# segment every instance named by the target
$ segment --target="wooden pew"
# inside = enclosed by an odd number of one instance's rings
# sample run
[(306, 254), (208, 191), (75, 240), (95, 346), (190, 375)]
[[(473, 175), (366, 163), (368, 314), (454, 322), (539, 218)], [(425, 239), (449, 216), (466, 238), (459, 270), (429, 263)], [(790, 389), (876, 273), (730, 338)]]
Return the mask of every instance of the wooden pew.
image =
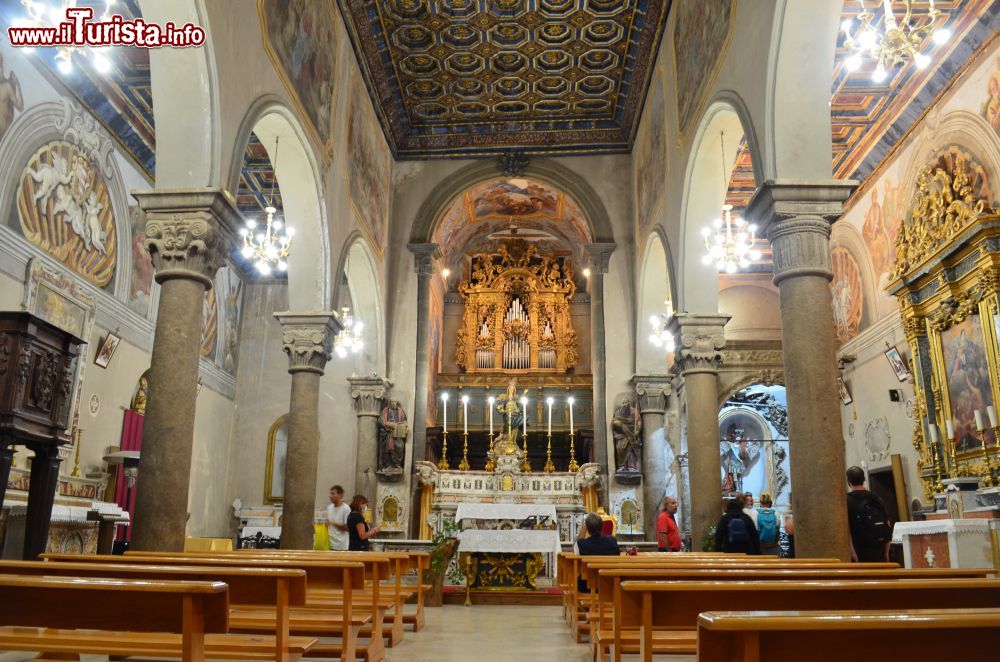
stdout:
[[(227, 585), (221, 582), (159, 581), (119, 579), (88, 579), (42, 576), (0, 575), (0, 624), (0, 650), (43, 651), (54, 653), (88, 653), (118, 655), (156, 655), (181, 658), (183, 662), (201, 662), (206, 659), (206, 639), (213, 634), (222, 634), (228, 631)], [(272, 653), (274, 644), (273, 638), (270, 643)]]
[[(303, 606), (291, 607), (289, 611), (289, 630), (291, 634), (312, 637), (339, 637), (343, 640), (340, 644), (318, 643), (306, 653), (307, 657), (339, 657), (344, 660), (354, 660), (357, 653), (358, 636), (362, 626), (372, 622), (373, 637), (364, 651), (370, 662), (384, 659), (385, 653), (381, 620), (382, 608), (377, 609), (379, 619), (370, 608), (361, 613), (355, 609), (353, 587), (364, 585), (365, 564), (354, 561), (312, 560), (276, 558), (252, 560), (253, 567), (299, 569), (306, 571), (307, 585), (307, 603)], [(194, 556), (179, 553), (175, 555), (149, 555), (135, 554), (127, 556), (43, 554), (43, 558), (53, 561), (73, 561), (85, 563), (125, 563), (137, 565), (220, 566), (227, 568), (245, 567), (251, 563), (249, 559)], [(269, 608), (251, 605), (236, 605), (231, 611), (230, 626), (232, 631), (254, 633), (273, 631), (276, 627), (277, 612)], [(343, 600), (336, 605), (316, 605), (308, 603), (308, 590), (309, 586), (343, 591)], [(377, 581), (374, 589), (377, 605), (379, 596)], [(381, 565), (376, 563), (377, 573)]]
[[(639, 651), (644, 662), (651, 660), (654, 653), (696, 653), (696, 630), (699, 613), (724, 610), (755, 611), (797, 610), (801, 611), (856, 610), (860, 605), (869, 610), (904, 610), (916, 605), (937, 609), (1000, 608), (1000, 580), (962, 579), (903, 579), (897, 580), (817, 581), (709, 581), (705, 582), (623, 581), (620, 614), (621, 630), (639, 627)], [(620, 647), (615, 646), (616, 658)]]
[(913, 609), (889, 612), (870, 611), (760, 612), (707, 612), (698, 617), (698, 660), (704, 662), (838, 662), (852, 656), (845, 651), (863, 651), (865, 659), (889, 660), (918, 659), (945, 660), (979, 660), (986, 651), (1000, 649), (1000, 609), (963, 609), (959, 611), (932, 609)]
[[(621, 584), (625, 581), (787, 581), (832, 580), (856, 581), (863, 580), (944, 579), (985, 579), (992, 574), (991, 569), (906, 569), (870, 568), (868, 564), (843, 564), (849, 567), (799, 569), (766, 567), (718, 568), (629, 568), (594, 566), (590, 569), (597, 573), (596, 605), (594, 609), (594, 627), (591, 632), (591, 640), (595, 650), (595, 657), (602, 659), (605, 653), (621, 645), (628, 649), (638, 648), (639, 630), (624, 630), (621, 626)], [(615, 654), (615, 659), (620, 659), (620, 654)]]
[[(276, 610), (275, 628), (270, 632), (274, 637), (274, 648), (270, 651), (269, 658), (284, 661), (300, 657), (317, 643), (314, 638), (300, 637), (291, 638), (289, 634), (289, 607), (306, 604), (306, 574), (303, 570), (266, 568), (227, 568), (211, 567), (143, 566), (120, 563), (105, 564), (47, 561), (0, 561), (0, 575), (18, 575), (163, 580), (175, 580), (225, 582), (229, 588), (229, 601), (230, 609), (237, 605), (268, 605)], [(209, 647), (208, 656), (212, 657), (225, 652)]]

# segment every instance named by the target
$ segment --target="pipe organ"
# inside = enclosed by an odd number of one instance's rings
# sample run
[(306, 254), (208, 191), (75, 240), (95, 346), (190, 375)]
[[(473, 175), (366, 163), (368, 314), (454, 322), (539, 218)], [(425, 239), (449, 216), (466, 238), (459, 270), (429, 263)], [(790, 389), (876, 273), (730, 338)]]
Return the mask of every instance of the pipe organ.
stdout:
[(502, 243), (496, 251), (472, 255), (467, 277), (457, 288), (464, 301), (463, 321), (457, 335), (456, 363), (467, 372), (566, 372), (574, 368), (578, 360), (578, 344), (569, 313), (569, 302), (576, 290), (572, 265), (565, 255), (538, 255), (537, 245), (518, 239)]

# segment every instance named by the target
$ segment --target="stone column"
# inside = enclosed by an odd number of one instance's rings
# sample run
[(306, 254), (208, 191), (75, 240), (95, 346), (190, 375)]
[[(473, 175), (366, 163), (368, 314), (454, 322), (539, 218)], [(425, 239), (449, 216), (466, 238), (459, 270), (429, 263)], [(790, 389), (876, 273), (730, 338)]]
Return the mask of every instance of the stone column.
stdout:
[(132, 192), (146, 215), (146, 247), (153, 261), (156, 281), (161, 285), (151, 362), (148, 399), (139, 467), (140, 481), (136, 501), (132, 548), (139, 550), (183, 551), (185, 537), (203, 318), (204, 297), (207, 290), (212, 287), (215, 274), (235, 245), (236, 230), (242, 223), (231, 195), (219, 189), (158, 189)]
[(644, 530), (648, 540), (655, 540), (655, 525), (661, 502), (664, 496), (669, 468), (666, 464), (666, 441), (665, 433), (657, 435), (658, 431), (664, 429), (664, 417), (669, 397), (672, 391), (671, 377), (664, 375), (652, 375), (648, 376), (634, 376), (633, 380), (642, 422), (643, 450), (642, 455)]
[(613, 473), (609, 464), (607, 443), (608, 433), (606, 379), (606, 347), (605, 332), (604, 287), (603, 279), (608, 270), (611, 256), (616, 246), (614, 243), (593, 243), (585, 246), (589, 259), (588, 267), (590, 271), (589, 284), (589, 291), (591, 303), (591, 351), (593, 374), (593, 421), (594, 425), (593, 456), (590, 461), (600, 464), (605, 477)]
[(414, 269), (417, 276), (417, 316), (416, 323), (415, 382), (413, 415), (411, 423), (412, 437), (412, 464), (426, 459), (426, 407), (429, 384), (429, 349), (428, 345), (430, 284), (434, 271), (434, 260), (441, 256), (437, 244), (427, 243), (423, 244), (407, 244), (414, 257)]
[(837, 383), (835, 326), (829, 285), (833, 275), (829, 264), (831, 224), (841, 215), (844, 202), (854, 190), (856, 182), (832, 180), (822, 181), (768, 180), (755, 193), (746, 215), (763, 227), (773, 250), (774, 283), (779, 289), (785, 383), (787, 391), (793, 507), (795, 513), (796, 555), (803, 557), (835, 557), (849, 561), (850, 544), (845, 497), (845, 450)]
[(354, 402), (358, 428), (355, 492), (364, 495), (374, 507), (377, 489), (376, 474), (379, 468), (378, 421), (391, 382), (380, 377), (350, 377), (351, 395)]
[(676, 339), (675, 363), (683, 379), (687, 418), (687, 449), (691, 504), (691, 533), (694, 549), (700, 549), (701, 541), (709, 527), (715, 524), (722, 514), (720, 441), (718, 426), (718, 372), (725, 344), (724, 327), (731, 317), (720, 314), (676, 313), (669, 322), (670, 328)]
[(319, 454), (319, 425), (318, 416), (320, 379), (330, 358), (333, 338), (343, 328), (332, 312), (290, 313), (274, 313), (282, 327), (282, 338), (284, 350), (289, 358), (289, 369), (292, 379), (287, 428), (288, 432), (282, 524), (281, 549), (313, 549), (313, 523), (316, 504), (317, 471)]

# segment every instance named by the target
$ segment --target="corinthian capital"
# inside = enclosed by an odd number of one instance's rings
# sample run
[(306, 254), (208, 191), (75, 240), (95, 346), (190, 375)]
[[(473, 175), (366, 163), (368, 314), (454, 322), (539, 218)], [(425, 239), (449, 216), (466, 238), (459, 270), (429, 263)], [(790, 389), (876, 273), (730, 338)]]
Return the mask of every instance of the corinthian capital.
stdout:
[(675, 355), (675, 360), (682, 375), (702, 372), (717, 373), (722, 361), (722, 351), (725, 346), (724, 327), (731, 317), (723, 314), (695, 314), (682, 312), (673, 314), (669, 322), (669, 328), (676, 340), (677, 349)]
[(333, 338), (343, 329), (333, 312), (321, 312), (299, 313), (284, 312), (274, 314), (282, 327), (282, 336), (283, 348), (289, 358), (289, 373), (310, 372), (324, 374), (325, 366), (331, 355)]
[(638, 403), (640, 414), (663, 414), (666, 410), (669, 396), (673, 393), (672, 383), (673, 377), (669, 375), (636, 375), (632, 379)]
[(351, 388), (351, 396), (353, 400), (357, 416), (379, 416), (391, 382), (381, 377), (375, 376), (371, 377), (352, 377), (348, 378)]
[(189, 189), (156, 189), (136, 191), (132, 193), (146, 215), (145, 246), (150, 254), (156, 271), (155, 278), (160, 283), (175, 278), (194, 279), (211, 289), (216, 271), (221, 267), (234, 246), (238, 228), (243, 224), (230, 193), (221, 189), (213, 188), (193, 188)]
[(419, 275), (433, 275), (434, 260), (441, 256), (438, 245), (433, 243), (411, 243), (406, 246), (414, 254), (414, 271)]

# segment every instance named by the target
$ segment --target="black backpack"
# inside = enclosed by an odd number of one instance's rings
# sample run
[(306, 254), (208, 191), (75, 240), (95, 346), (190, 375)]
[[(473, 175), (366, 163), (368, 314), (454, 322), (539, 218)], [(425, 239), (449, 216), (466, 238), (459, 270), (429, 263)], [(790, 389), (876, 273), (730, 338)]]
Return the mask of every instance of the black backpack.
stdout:
[(855, 545), (866, 548), (883, 546), (892, 539), (892, 527), (886, 510), (880, 499), (870, 493), (854, 496), (858, 493), (852, 492), (850, 497), (856, 500), (857, 509), (853, 523), (852, 530), (856, 536)]
[(739, 517), (734, 517), (728, 521), (727, 534), (727, 549), (733, 550), (744, 549), (750, 545), (751, 538), (745, 521)]

